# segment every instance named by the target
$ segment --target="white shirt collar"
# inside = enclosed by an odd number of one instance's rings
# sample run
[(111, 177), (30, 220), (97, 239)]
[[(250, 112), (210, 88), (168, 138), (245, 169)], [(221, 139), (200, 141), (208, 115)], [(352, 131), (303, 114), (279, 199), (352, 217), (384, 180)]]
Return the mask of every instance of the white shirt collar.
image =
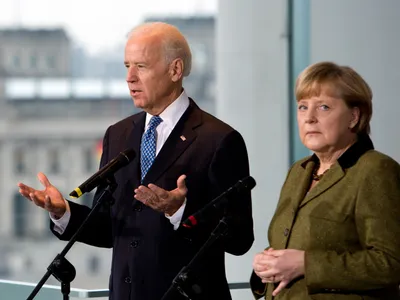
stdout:
[[(183, 91), (178, 98), (174, 101), (159, 115), (162, 119), (164, 121), (160, 124), (162, 124), (171, 128), (175, 127), (175, 126), (183, 114), (189, 106), (190, 101), (184, 89)], [(147, 128), (149, 123), (152, 116), (151, 114), (147, 113), (146, 112), (145, 131)]]

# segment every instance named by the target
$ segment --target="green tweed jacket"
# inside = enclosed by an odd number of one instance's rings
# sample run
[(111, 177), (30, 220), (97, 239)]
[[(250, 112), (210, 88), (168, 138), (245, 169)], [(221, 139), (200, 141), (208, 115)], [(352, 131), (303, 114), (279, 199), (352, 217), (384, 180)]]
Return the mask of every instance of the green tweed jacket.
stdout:
[(367, 136), (360, 139), (343, 154), (313, 189), (308, 192), (314, 167), (318, 160), (315, 154), (294, 164), (290, 170), (284, 183), (276, 210), (270, 224), (268, 235), (270, 246), (276, 249), (294, 249), (305, 250), (305, 275), (292, 281), (276, 298), (271, 295), (275, 284), (263, 284), (253, 271), (250, 282), (255, 299), (262, 298), (280, 300), (298, 300), (313, 299), (318, 300), (399, 299), (400, 267), (400, 165), (388, 156), (374, 150), (371, 140)]

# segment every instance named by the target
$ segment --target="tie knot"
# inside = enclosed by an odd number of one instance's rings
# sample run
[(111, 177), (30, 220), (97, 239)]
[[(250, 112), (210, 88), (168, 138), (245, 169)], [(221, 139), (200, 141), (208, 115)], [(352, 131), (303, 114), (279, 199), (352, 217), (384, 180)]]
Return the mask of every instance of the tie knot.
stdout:
[(161, 117), (157, 116), (152, 116), (152, 118), (151, 118), (148, 126), (148, 130), (150, 130), (154, 129), (163, 121)]

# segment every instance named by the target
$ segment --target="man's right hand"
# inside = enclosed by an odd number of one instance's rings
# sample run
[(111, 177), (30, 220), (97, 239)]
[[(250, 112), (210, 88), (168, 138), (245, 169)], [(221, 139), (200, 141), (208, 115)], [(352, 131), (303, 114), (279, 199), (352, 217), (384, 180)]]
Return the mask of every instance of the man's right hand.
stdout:
[(62, 217), (66, 211), (66, 204), (63, 196), (56, 187), (51, 184), (46, 176), (42, 173), (38, 173), (38, 178), (41, 183), (45, 188), (44, 190), (37, 190), (22, 183), (18, 183), (19, 191), (20, 194), (29, 200), (34, 202), (38, 206), (43, 208), (53, 215), (54, 217), (58, 219)]

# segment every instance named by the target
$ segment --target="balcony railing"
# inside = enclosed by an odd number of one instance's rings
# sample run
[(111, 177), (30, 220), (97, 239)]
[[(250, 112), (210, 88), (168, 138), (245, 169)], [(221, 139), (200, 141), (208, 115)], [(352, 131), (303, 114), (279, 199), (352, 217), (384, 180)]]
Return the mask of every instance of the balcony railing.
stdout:
[[(14, 300), (26, 299), (34, 289), (36, 285), (35, 283), (31, 283), (14, 281), (4, 280), (0, 280), (0, 291), (1, 299), (7, 299)], [(108, 297), (108, 289), (93, 290), (79, 289), (75, 288), (71, 288), (69, 296), (72, 298), (84, 299)], [(35, 298), (35, 300), (49, 300), (62, 299), (62, 295), (59, 286), (48, 285), (44, 285), (40, 291)], [(249, 289), (249, 283), (230, 283), (229, 286), (231, 290), (244, 289)]]

